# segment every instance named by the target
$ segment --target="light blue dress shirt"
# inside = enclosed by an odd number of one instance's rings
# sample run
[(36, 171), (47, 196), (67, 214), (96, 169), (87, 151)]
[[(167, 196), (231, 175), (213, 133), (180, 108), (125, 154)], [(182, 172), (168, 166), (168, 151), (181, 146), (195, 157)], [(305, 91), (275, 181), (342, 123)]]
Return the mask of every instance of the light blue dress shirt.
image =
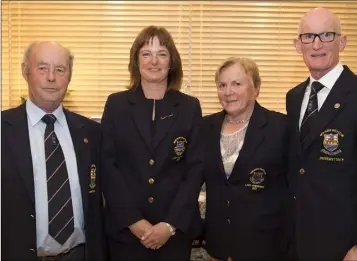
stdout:
[(54, 129), (62, 148), (66, 163), (69, 179), (70, 188), (72, 200), (74, 219), (74, 231), (67, 241), (62, 245), (53, 239), (48, 233), (48, 205), (46, 169), (44, 141), (44, 136), (46, 125), (41, 119), (47, 113), (27, 99), (26, 105), (27, 117), (33, 168), (35, 196), (36, 224), (37, 246), (37, 256), (51, 256), (67, 252), (77, 245), (85, 242), (82, 198), (75, 152), (67, 122), (62, 106), (59, 106), (53, 113), (57, 119), (54, 125)]

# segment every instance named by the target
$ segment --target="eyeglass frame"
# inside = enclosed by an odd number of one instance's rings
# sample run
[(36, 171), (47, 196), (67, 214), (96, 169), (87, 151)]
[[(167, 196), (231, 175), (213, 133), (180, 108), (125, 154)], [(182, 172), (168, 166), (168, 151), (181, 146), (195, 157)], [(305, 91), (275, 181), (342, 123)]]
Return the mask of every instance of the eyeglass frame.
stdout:
[[(310, 44), (314, 42), (317, 36), (319, 38), (320, 42), (325, 43), (333, 42), (335, 39), (336, 35), (339, 36), (341, 36), (341, 34), (336, 32), (322, 32), (317, 34), (315, 33), (308, 33), (300, 34), (299, 37), (300, 41), (304, 44)], [(332, 33), (333, 35), (333, 36), (332, 40), (328, 41), (323, 41), (321, 38), (322, 35), (328, 33)], [(314, 36), (311, 42), (305, 42), (302, 40), (302, 36), (305, 35), (312, 35)]]

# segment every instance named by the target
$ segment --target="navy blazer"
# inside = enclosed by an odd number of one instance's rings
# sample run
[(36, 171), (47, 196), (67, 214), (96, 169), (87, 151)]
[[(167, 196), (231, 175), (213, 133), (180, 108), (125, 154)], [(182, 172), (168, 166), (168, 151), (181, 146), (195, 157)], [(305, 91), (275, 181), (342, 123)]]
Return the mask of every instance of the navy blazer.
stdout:
[(152, 223), (167, 222), (191, 238), (195, 237), (200, 233), (201, 225), (198, 204), (198, 197), (202, 178), (203, 160), (202, 143), (199, 136), (199, 128), (202, 121), (202, 116), (199, 101), (195, 98), (174, 90), (168, 90), (161, 101), (163, 110), (156, 114), (156, 132), (154, 137), (151, 136), (151, 109), (148, 109), (145, 97), (140, 85), (137, 88), (112, 94), (108, 97), (102, 120), (104, 134), (103, 141), (103, 161), (104, 175), (103, 188), (107, 209), (106, 214), (108, 236), (111, 240), (128, 243), (139, 241), (127, 227), (143, 218)]
[[(35, 199), (33, 170), (29, 137), (27, 116), (25, 103), (16, 108), (2, 111), (1, 120), (2, 127), (1, 140), (2, 144), (1, 149), (1, 207), (2, 211), (1, 224), (1, 252), (2, 260), (37, 260), (36, 233)], [(105, 260), (105, 245), (103, 229), (102, 202), (100, 178), (99, 153), (101, 136), (100, 125), (97, 123), (77, 114), (64, 110), (74, 146), (76, 157), (83, 204), (86, 242), (86, 260)], [(96, 164), (95, 189), (90, 188), (90, 184), (93, 179), (91, 179), (91, 164)]]
[(254, 110), (248, 126), (243, 146), (237, 159), (229, 179), (226, 178), (221, 155), (220, 143), (221, 129), (226, 113), (223, 111), (204, 117), (203, 134), (206, 144), (206, 153), (204, 175), (207, 188), (207, 205), (205, 225), (207, 250), (211, 256), (223, 260), (227, 260), (229, 256), (234, 260), (275, 260), (281, 256), (286, 247), (285, 228), (285, 202), (287, 190), (286, 176), (287, 172), (288, 132), (286, 116), (280, 113), (270, 111), (262, 107), (256, 102)]
[(291, 186), (291, 195), (296, 204), (296, 212), (295, 219), (297, 252), (299, 260), (342, 260), (350, 248), (357, 244), (357, 104), (357, 76), (345, 65), (344, 70), (336, 82), (314, 120), (311, 131), (304, 145), (300, 146), (299, 120), (302, 101), (309, 79), (289, 91), (286, 98), (287, 112), (291, 127), (292, 138), (291, 155), (291, 162), (289, 170), (289, 182)]

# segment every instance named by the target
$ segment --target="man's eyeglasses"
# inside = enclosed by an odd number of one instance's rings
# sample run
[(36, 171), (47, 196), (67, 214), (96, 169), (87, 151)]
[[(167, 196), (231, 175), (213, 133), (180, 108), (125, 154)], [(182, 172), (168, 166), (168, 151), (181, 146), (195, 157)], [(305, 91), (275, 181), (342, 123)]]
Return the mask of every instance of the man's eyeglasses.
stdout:
[(300, 34), (299, 37), (300, 38), (302, 43), (307, 44), (313, 43), (314, 42), (316, 37), (317, 37), (321, 40), (320, 41), (325, 43), (334, 41), (336, 35), (340, 36), (341, 34), (334, 32), (323, 32), (318, 34), (312, 33), (308, 33)]

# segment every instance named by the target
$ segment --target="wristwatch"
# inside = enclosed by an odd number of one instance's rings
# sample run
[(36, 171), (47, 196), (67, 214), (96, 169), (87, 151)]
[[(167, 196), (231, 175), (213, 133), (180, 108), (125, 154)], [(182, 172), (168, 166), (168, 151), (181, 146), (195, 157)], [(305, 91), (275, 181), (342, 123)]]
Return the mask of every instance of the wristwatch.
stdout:
[(174, 227), (169, 224), (170, 223), (164, 222), (168, 229), (172, 237), (173, 236), (174, 236), (176, 232)]

